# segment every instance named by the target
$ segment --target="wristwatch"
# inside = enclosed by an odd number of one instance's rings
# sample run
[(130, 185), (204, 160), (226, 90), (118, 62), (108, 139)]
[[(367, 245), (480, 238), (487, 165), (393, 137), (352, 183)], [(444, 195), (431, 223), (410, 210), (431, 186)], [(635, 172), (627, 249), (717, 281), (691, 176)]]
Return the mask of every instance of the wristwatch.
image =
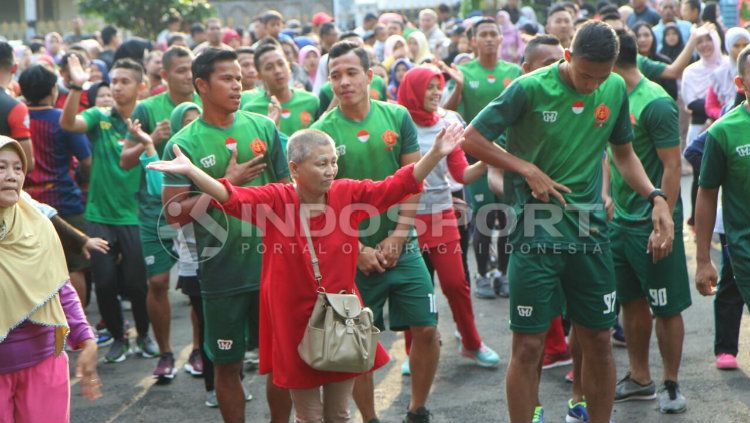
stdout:
[(69, 90), (74, 91), (83, 91), (83, 87), (78, 85), (69, 84), (68, 86)]
[(667, 196), (663, 191), (658, 188), (656, 188), (648, 195), (648, 200), (652, 207), (654, 206), (654, 199), (657, 197), (661, 197), (666, 201), (668, 200)]

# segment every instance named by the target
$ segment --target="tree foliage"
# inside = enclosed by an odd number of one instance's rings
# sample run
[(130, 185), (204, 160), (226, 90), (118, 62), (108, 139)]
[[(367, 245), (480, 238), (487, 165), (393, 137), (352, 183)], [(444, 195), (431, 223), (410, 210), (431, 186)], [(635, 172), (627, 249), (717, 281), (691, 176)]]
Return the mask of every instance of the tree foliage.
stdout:
[(78, 0), (78, 6), (81, 13), (99, 16), (106, 22), (121, 28), (131, 30), (134, 34), (152, 39), (165, 27), (164, 23), (168, 16), (179, 14), (185, 21), (194, 22), (201, 21), (214, 14), (214, 10), (207, 0)]

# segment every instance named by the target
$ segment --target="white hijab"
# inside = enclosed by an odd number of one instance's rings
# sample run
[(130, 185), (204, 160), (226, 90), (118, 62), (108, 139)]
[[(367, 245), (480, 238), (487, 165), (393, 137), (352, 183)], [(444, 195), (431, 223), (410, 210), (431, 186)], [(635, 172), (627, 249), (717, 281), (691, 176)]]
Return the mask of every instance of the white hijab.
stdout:
[(704, 98), (710, 85), (713, 71), (729, 61), (727, 57), (722, 55), (720, 41), (718, 34), (714, 31), (709, 31), (704, 28), (697, 28), (697, 34), (698, 38), (709, 34), (714, 46), (714, 52), (709, 56), (701, 56), (700, 60), (687, 67), (684, 72), (681, 84), (681, 95), (685, 104), (689, 104), (697, 99)]

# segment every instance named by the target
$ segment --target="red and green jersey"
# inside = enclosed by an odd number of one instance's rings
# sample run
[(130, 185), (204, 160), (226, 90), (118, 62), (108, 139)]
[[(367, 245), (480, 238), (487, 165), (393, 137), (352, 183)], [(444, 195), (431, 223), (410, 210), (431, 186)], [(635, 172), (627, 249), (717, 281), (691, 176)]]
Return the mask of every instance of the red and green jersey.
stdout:
[(86, 220), (97, 223), (115, 225), (139, 225), (137, 193), (141, 182), (141, 170), (137, 168), (126, 170), (120, 167), (120, 156), (128, 130), (127, 125), (115, 108), (105, 108), (91, 107), (80, 114), (86, 123), (88, 136), (92, 147), (92, 166), (86, 208), (84, 215)]
[[(518, 78), (496, 99), (491, 102), (471, 123), (485, 138), (496, 141), (507, 128), (507, 150), (512, 154), (537, 166), (554, 180), (570, 188), (572, 192), (565, 195), (568, 206), (559, 217), (560, 208), (555, 199), (546, 204), (533, 198), (530, 189), (522, 176), (511, 172), (505, 172), (506, 198), (515, 211), (518, 222), (510, 238), (514, 244), (565, 246), (593, 246), (608, 241), (606, 218), (601, 194), (602, 184), (602, 157), (608, 142), (622, 144), (630, 142), (633, 136), (625, 84), (622, 78), (614, 73), (592, 93), (587, 95), (579, 93), (561, 79), (557, 63)], [(544, 220), (547, 224), (535, 224), (535, 219)], [(588, 215), (578, 209), (591, 210)]]
[[(224, 177), (231, 157), (231, 150), (236, 149), (239, 163), (243, 163), (260, 154), (264, 154), (267, 167), (263, 173), (251, 181), (245, 186), (258, 186), (277, 181), (289, 176), (285, 154), (281, 149), (278, 132), (273, 122), (265, 116), (238, 110), (234, 115), (234, 123), (228, 128), (217, 127), (198, 119), (173, 136), (165, 149), (164, 160), (174, 159), (172, 144), (177, 144), (196, 166), (214, 178)], [(261, 270), (262, 238), (258, 229), (249, 223), (226, 215), (218, 208), (209, 208), (205, 215), (197, 214), (193, 223), (198, 252), (202, 295), (217, 297), (258, 290)], [(197, 191), (188, 177), (165, 173), (164, 186), (190, 187)]]
[[(382, 180), (396, 172), (401, 166), (401, 155), (419, 151), (416, 126), (408, 112), (403, 106), (377, 101), (371, 101), (371, 110), (363, 121), (354, 121), (345, 116), (338, 106), (321, 117), (312, 127), (330, 135), (336, 142), (338, 158), (338, 178)], [(385, 213), (362, 224), (360, 240), (366, 245), (373, 247), (388, 236), (395, 227), (397, 214), (392, 211), (388, 218)]]
[[(168, 92), (163, 93), (150, 97), (142, 101), (137, 105), (132, 114), (131, 119), (134, 120), (138, 119), (144, 132), (151, 134), (155, 129), (158, 123), (164, 120), (170, 121), (172, 112), (176, 106)], [(138, 196), (139, 198), (139, 217), (142, 229), (149, 233), (156, 235), (158, 228), (158, 222), (162, 207), (161, 196), (149, 195), (145, 176), (141, 176), (141, 185)], [(167, 141), (167, 140), (155, 146), (158, 157), (162, 157)], [(195, 92), (191, 101), (200, 105), (201, 101), (200, 98)], [(127, 140), (138, 142), (128, 133)], [(172, 232), (166, 226), (167, 232)]]
[[(386, 87), (383, 79), (379, 75), (374, 75), (370, 87), (370, 98), (374, 100), (387, 101)], [(334, 97), (331, 82), (326, 82), (321, 88), (319, 94), (319, 99), (320, 103), (319, 110), (319, 115), (322, 115), (328, 108)]]
[[(634, 133), (633, 148), (650, 180), (654, 186), (660, 187), (664, 168), (657, 153), (657, 149), (674, 147), (680, 145), (679, 122), (679, 112), (676, 103), (660, 85), (643, 77), (628, 95), (631, 121)], [(643, 229), (650, 232), (652, 227), (651, 222), (651, 206), (648, 200), (637, 193), (627, 183), (611, 160), (611, 193), (615, 208), (613, 224), (644, 224)], [(681, 228), (682, 216), (682, 202), (678, 197), (674, 211), (674, 219), (677, 229)]]
[(750, 281), (750, 115), (747, 109), (748, 105), (746, 100), (715, 122), (709, 129), (701, 166), (699, 185), (704, 188), (712, 189), (721, 187), (722, 195), (723, 222), (729, 245), (729, 251), (736, 278), (745, 282)]
[[(292, 96), (289, 101), (281, 104), (280, 128), (281, 132), (289, 136), (298, 130), (308, 128), (313, 122), (316, 117), (319, 106), (319, 102), (318, 97), (306, 91), (297, 89), (292, 89)], [(248, 97), (242, 106), (242, 110), (267, 115), (270, 99), (265, 91), (258, 90), (254, 95)]]
[(493, 100), (498, 97), (509, 84), (521, 75), (522, 71), (520, 67), (514, 64), (506, 62), (502, 60), (498, 60), (494, 68), (489, 69), (481, 65), (478, 58), (465, 64), (457, 66), (464, 76), (464, 82), (461, 97), (460, 106), (463, 112), (463, 116), (466, 121), (470, 121), (486, 106)]

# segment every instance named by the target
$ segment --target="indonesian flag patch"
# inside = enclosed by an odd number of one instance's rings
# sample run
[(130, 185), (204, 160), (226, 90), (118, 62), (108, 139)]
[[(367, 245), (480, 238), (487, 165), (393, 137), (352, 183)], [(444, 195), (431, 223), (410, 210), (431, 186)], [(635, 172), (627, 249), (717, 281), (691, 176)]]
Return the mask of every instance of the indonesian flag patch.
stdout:
[(577, 114), (577, 115), (582, 113), (584, 109), (584, 103), (581, 101), (575, 101), (572, 106), (572, 109), (573, 113)]
[(281, 112), (281, 117), (284, 119), (288, 119), (291, 115), (291, 113), (289, 109), (283, 109)]
[(489, 76), (488, 74), (487, 80), (489, 84), (494, 84), (496, 81), (496, 79), (494, 75), (490, 74)]
[(237, 142), (234, 138), (230, 137), (227, 137), (225, 141), (226, 148), (231, 151), (235, 151)]
[(368, 141), (370, 135), (368, 131), (363, 129), (357, 133), (357, 137), (360, 142), (364, 143)]

